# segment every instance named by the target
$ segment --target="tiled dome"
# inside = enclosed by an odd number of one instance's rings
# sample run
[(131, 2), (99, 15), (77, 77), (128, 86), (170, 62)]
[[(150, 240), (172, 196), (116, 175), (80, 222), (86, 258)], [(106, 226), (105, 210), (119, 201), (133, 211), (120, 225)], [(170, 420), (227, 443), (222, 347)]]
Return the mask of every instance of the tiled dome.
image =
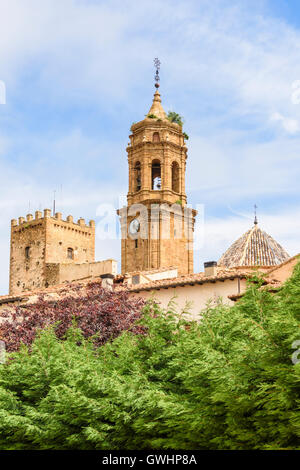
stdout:
[(289, 254), (269, 235), (258, 227), (257, 222), (255, 225), (241, 237), (231, 245), (229, 249), (223, 254), (218, 263), (218, 265), (227, 267), (246, 266), (273, 266), (278, 265), (290, 258)]

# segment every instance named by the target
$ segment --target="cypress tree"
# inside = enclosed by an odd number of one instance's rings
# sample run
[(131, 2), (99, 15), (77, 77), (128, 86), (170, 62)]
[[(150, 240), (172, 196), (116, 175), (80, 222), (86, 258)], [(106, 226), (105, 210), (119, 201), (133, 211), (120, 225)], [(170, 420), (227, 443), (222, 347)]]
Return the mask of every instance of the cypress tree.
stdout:
[(68, 330), (64, 341), (55, 334), (55, 325), (39, 332), (31, 346), (23, 345), (18, 352), (10, 353), (8, 363), (0, 365), (0, 448), (9, 449), (300, 449), (300, 365), (292, 362), (293, 342), (300, 339), (300, 268), (298, 264), (293, 275), (276, 294), (269, 292), (260, 278), (252, 279), (242, 299), (232, 307), (220, 303), (207, 305), (200, 322), (187, 320), (185, 315), (176, 313), (173, 304), (165, 312), (153, 301), (148, 302), (138, 323), (137, 333), (126, 331), (116, 338), (100, 346), (96, 337), (86, 338), (83, 332), (74, 325)]

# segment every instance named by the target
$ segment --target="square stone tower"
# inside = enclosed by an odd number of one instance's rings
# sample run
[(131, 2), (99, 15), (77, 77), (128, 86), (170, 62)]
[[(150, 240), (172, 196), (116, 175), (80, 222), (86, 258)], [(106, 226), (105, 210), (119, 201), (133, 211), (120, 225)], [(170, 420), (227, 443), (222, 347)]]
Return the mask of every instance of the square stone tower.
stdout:
[(50, 209), (44, 209), (44, 215), (39, 211), (35, 211), (35, 218), (29, 213), (26, 218), (20, 217), (17, 222), (14, 218), (11, 222), (10, 269), (9, 291), (10, 295), (15, 295), (25, 291), (48, 287), (48, 277), (51, 276), (51, 266), (60, 263), (84, 263), (95, 262), (95, 221), (90, 221), (88, 227), (85, 223), (85, 219), (80, 219), (75, 224), (72, 216), (68, 216), (66, 220), (62, 220), (62, 213), (57, 213), (52, 218)]
[(127, 148), (129, 172), (129, 188), (127, 198), (127, 206), (119, 209), (118, 213), (120, 217), (122, 236), (122, 273), (144, 271), (169, 267), (177, 267), (179, 275), (193, 273), (193, 235), (196, 211), (188, 207), (185, 189), (185, 177), (187, 154), (187, 148), (185, 144), (185, 135), (180, 124), (170, 121), (162, 107), (160, 94), (157, 89), (154, 95), (153, 103), (145, 119), (132, 125), (131, 129), (130, 142)]

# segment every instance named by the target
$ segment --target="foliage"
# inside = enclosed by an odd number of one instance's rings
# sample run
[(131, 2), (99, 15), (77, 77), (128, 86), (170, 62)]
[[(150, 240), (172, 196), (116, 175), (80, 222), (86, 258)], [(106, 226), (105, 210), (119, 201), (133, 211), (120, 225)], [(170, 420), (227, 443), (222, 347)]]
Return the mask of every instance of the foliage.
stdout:
[(187, 133), (183, 132), (183, 135), (185, 140), (189, 140), (189, 137)]
[(245, 296), (232, 308), (220, 303), (216, 306), (208, 305), (201, 322), (189, 322), (181, 315), (175, 315), (173, 305), (164, 313), (152, 300), (147, 304), (139, 324), (143, 326), (145, 334), (135, 335), (126, 330), (112, 342), (106, 342), (102, 347), (95, 349), (91, 341), (84, 338), (81, 331), (73, 327), (68, 329), (66, 341), (59, 340), (52, 329), (47, 329), (38, 335), (30, 351), (24, 345), (8, 362), (0, 367), (0, 449), (300, 449), (300, 421), (299, 404), (300, 365), (291, 362), (292, 342), (300, 337), (300, 266), (297, 266), (293, 276), (276, 295), (270, 293), (258, 283), (250, 283)]
[(182, 115), (181, 117), (178, 113), (171, 111), (169, 111), (167, 117), (170, 122), (178, 124), (181, 126), (183, 125), (183, 120)]
[(144, 302), (139, 299), (130, 299), (127, 293), (111, 292), (103, 288), (96, 282), (89, 284), (84, 292), (80, 286), (74, 288), (71, 295), (56, 301), (48, 301), (42, 295), (36, 303), (23, 307), (17, 307), (1, 316), (8, 319), (1, 324), (1, 336), (6, 342), (7, 351), (14, 351), (18, 349), (21, 342), (30, 346), (36, 335), (37, 329), (42, 328), (50, 324), (57, 324), (54, 331), (59, 338), (63, 338), (67, 330), (71, 326), (73, 317), (86, 338), (98, 333), (98, 337), (95, 341), (97, 345), (104, 344), (107, 340), (115, 338), (125, 329), (130, 329), (139, 317)]
[(157, 119), (157, 116), (153, 114), (149, 114), (148, 113), (147, 118), (156, 119)]

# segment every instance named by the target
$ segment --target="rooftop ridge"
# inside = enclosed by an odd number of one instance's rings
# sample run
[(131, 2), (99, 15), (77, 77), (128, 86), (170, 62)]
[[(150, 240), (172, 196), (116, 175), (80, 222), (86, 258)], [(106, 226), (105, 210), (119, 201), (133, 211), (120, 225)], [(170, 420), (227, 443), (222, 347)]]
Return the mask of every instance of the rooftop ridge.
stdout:
[(297, 254), (287, 259), (280, 264), (272, 267), (268, 273), (269, 274), (271, 274), (279, 268), (294, 260), (298, 259), (300, 262), (300, 253)]
[(238, 279), (245, 279), (251, 277), (251, 273), (247, 270), (238, 272), (227, 270), (225, 270), (218, 273), (217, 275), (207, 276), (203, 273), (197, 273), (184, 275), (174, 278), (157, 280), (149, 282), (149, 283), (133, 285), (120, 285), (120, 287), (115, 287), (115, 290), (118, 291), (127, 290), (131, 292), (149, 291), (162, 288), (183, 287), (187, 285), (202, 284), (219, 281)]

